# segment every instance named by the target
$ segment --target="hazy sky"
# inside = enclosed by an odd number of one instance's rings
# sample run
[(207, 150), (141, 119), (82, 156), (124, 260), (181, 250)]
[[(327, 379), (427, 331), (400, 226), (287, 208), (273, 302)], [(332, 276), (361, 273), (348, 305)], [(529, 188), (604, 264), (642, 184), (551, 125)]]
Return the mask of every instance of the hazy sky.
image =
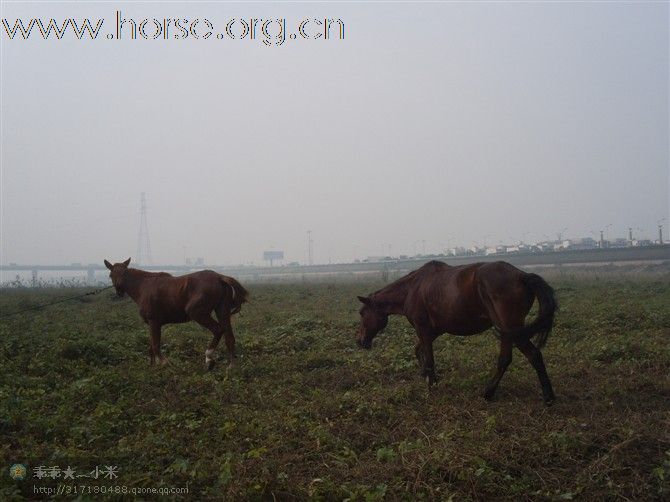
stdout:
[[(260, 263), (264, 249), (284, 250), (288, 261), (306, 261), (308, 228), (314, 232), (316, 262), (341, 261), (383, 253), (404, 254), (415, 250), (438, 251), (441, 247), (552, 238), (565, 227), (565, 236), (588, 236), (610, 224), (608, 237), (624, 236), (631, 225), (638, 235), (655, 236), (657, 219), (669, 226), (668, 61), (668, 3), (273, 3), (3, 3), (1, 17), (13, 25), (16, 18), (105, 18), (99, 40), (8, 39), (2, 27), (2, 168), (1, 263), (55, 263), (117, 261), (136, 254), (140, 192), (146, 192), (153, 263), (181, 263), (184, 256), (202, 256), (210, 264)], [(345, 39), (289, 41), (280, 47), (267, 47), (258, 40), (107, 40), (118, 8), (126, 18), (208, 18), (220, 34), (230, 18), (286, 18), (291, 33), (303, 18), (341, 18), (345, 24)]]

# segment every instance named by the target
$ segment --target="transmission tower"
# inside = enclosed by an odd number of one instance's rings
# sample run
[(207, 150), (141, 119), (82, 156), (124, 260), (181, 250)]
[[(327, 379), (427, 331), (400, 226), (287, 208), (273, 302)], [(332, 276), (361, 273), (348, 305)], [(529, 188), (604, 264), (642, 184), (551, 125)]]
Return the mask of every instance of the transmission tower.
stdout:
[(138, 264), (151, 264), (152, 262), (147, 216), (146, 198), (144, 192), (141, 193), (140, 216), (140, 223), (138, 237), (137, 251), (136, 260)]
[(312, 231), (308, 229), (307, 233), (308, 241), (308, 263), (309, 265), (313, 265), (313, 246)]

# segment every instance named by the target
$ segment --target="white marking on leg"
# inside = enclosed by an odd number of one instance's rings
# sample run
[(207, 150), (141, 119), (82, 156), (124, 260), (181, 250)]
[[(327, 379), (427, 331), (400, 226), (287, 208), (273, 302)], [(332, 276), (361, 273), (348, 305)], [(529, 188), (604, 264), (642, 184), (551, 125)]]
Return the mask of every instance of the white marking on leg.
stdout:
[(215, 350), (213, 349), (207, 349), (205, 352), (205, 359), (206, 363), (210, 363), (208, 362), (212, 361), (212, 357), (209, 357), (213, 355)]

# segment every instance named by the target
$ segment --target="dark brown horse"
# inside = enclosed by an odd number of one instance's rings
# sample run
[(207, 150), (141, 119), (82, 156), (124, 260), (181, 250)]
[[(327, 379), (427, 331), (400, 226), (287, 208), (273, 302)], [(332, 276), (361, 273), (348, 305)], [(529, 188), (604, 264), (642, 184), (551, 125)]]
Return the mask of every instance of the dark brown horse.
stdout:
[[(514, 345), (524, 354), (536, 371), (542, 388), (545, 403), (551, 404), (555, 397), (540, 351), (530, 340), (535, 335), (540, 349), (544, 344), (551, 330), (557, 305), (552, 288), (538, 275), (524, 272), (505, 262), (483, 263), (453, 267), (439, 261), (432, 261), (367, 297), (357, 297), (364, 304), (360, 311), (361, 322), (357, 337), (358, 344), (364, 348), (370, 348), (375, 335), (384, 329), (391, 314), (404, 315), (414, 327), (419, 340), (415, 350), (422, 374), (431, 386), (436, 380), (432, 342), (443, 333), (464, 336), (473, 335), (494, 327), (500, 337), (500, 351), (496, 372), (485, 389), (484, 396), (487, 400), (492, 399), (500, 380), (512, 360), (512, 352)], [(537, 318), (528, 325), (523, 325), (536, 297), (540, 307)]]
[[(240, 311), (242, 304), (247, 301), (248, 292), (233, 278), (222, 275), (210, 270), (201, 271), (177, 277), (164, 273), (155, 273), (129, 268), (130, 258), (124, 262), (112, 264), (104, 259), (105, 266), (110, 270), (110, 277), (118, 295), (122, 296), (126, 293), (138, 304), (140, 315), (150, 328), (150, 342), (149, 349), (151, 364), (155, 363), (156, 356), (163, 365), (167, 360), (161, 355), (160, 342), (162, 325), (194, 321), (212, 332), (213, 338), (205, 352), (205, 362), (208, 369), (212, 368), (215, 361), (213, 355), (223, 334), (231, 363), (235, 355), (235, 339), (230, 320), (231, 316)], [(212, 317), (212, 310), (216, 313), (218, 323)]]

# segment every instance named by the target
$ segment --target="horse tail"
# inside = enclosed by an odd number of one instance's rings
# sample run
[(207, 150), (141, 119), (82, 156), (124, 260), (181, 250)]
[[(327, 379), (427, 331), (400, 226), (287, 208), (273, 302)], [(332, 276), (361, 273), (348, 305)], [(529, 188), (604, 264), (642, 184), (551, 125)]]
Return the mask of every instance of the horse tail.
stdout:
[(248, 301), (248, 292), (236, 279), (227, 276), (221, 275), (222, 282), (230, 287), (232, 291), (232, 304), (230, 312), (232, 314), (230, 315), (238, 313), (241, 309), (242, 305)]
[(536, 341), (538, 348), (542, 348), (545, 344), (553, 327), (555, 313), (558, 309), (558, 304), (555, 297), (553, 288), (539, 275), (532, 273), (523, 273), (522, 281), (530, 290), (538, 301), (539, 305), (539, 311), (537, 316), (531, 323), (519, 328), (505, 332), (518, 340), (526, 340), (537, 334)]

